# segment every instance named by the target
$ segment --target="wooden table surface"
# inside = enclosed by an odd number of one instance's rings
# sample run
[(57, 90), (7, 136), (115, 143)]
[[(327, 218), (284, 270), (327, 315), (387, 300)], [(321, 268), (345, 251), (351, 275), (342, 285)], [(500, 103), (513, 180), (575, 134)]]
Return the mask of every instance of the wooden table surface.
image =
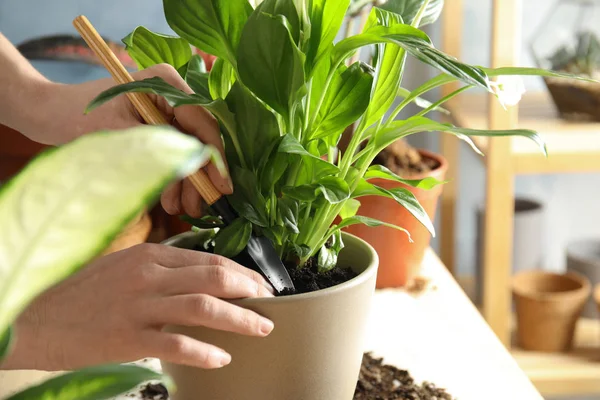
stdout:
[[(528, 400), (543, 400), (541, 396), (507, 351), (498, 340), (471, 302), (431, 249), (427, 254), (421, 275), (429, 279), (427, 286), (422, 292), (410, 294), (406, 290), (378, 290), (374, 298), (365, 349), (384, 358), (385, 362), (408, 370), (417, 381), (428, 381), (445, 388), (459, 400), (505, 400), (509, 399)], [(136, 398), (124, 396), (117, 400), (131, 400)], [(158, 363), (151, 361), (149, 365), (158, 367)]]

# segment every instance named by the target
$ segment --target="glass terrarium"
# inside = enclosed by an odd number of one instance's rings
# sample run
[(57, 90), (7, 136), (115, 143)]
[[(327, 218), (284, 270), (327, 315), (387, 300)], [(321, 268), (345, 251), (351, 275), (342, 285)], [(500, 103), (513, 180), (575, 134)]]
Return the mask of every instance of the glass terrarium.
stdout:
[[(549, 14), (542, 22), (540, 27), (536, 30), (531, 42), (531, 51), (538, 67), (551, 69), (557, 71), (566, 72), (589, 78), (600, 79), (600, 0), (560, 0), (553, 5)], [(545, 78), (546, 85), (562, 118), (574, 120), (600, 121), (600, 84), (577, 80), (570, 80), (551, 78)]]

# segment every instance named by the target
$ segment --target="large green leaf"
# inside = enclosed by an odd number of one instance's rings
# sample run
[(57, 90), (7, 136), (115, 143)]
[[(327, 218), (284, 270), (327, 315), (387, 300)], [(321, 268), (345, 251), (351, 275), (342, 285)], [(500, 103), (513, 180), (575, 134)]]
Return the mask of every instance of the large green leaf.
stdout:
[(232, 65), (223, 59), (218, 58), (215, 61), (210, 72), (209, 79), (209, 86), (211, 97), (214, 99), (225, 99), (231, 88), (235, 80)]
[(372, 218), (359, 215), (343, 219), (339, 224), (333, 227), (333, 231), (339, 230), (352, 225), (359, 224), (363, 224), (370, 227), (384, 226), (399, 230), (407, 234), (410, 242), (412, 241), (409, 231), (404, 228), (388, 223)]
[(339, 174), (339, 168), (336, 166), (307, 151), (292, 134), (286, 134), (283, 138), (277, 150), (282, 153), (292, 154), (296, 154), (302, 157), (302, 167), (306, 169), (305, 173), (309, 174), (313, 179), (318, 179), (323, 176)]
[(355, 216), (357, 213), (361, 205), (360, 201), (359, 201), (355, 199), (349, 199), (344, 202), (344, 203), (339, 213), (340, 218), (344, 219)]
[[(428, 100), (417, 95), (413, 96), (411, 91), (405, 88), (399, 87), (397, 93), (398, 97), (401, 97), (403, 100), (411, 96), (411, 101), (418, 107), (424, 109), (430, 108), (435, 104)], [(450, 114), (450, 111), (440, 106), (433, 107), (433, 111), (437, 111), (447, 115)]]
[[(389, 11), (400, 14), (405, 22), (409, 24), (412, 24), (420, 9), (427, 0), (388, 0), (379, 7)], [(420, 22), (417, 26), (422, 26), (433, 23), (439, 18), (444, 6), (444, 0), (428, 0), (427, 6), (421, 16)]]
[(293, 0), (265, 0), (259, 5), (260, 12), (274, 16), (280, 15), (284, 16), (289, 24), (289, 29), (295, 44), (299, 44), (300, 34), (300, 22), (299, 15)]
[(310, 72), (315, 65), (325, 56), (331, 51), (332, 44), (341, 26), (350, 2), (350, 0), (313, 0), (309, 2), (309, 8), (308, 12), (310, 20), (310, 35), (308, 43), (307, 56), (307, 72)]
[(238, 82), (236, 82), (231, 89), (226, 99), (229, 110), (234, 114), (236, 123), (236, 133), (238, 142), (243, 151), (243, 155), (246, 165), (250, 168), (257, 169), (266, 152), (270, 150), (269, 145), (280, 137), (279, 126), (275, 115), (268, 109), (249, 91)]
[(266, 208), (266, 200), (260, 190), (260, 186), (255, 172), (236, 165), (230, 167), (235, 190), (233, 194), (227, 197), (230, 203), (239, 215), (259, 226), (264, 227), (268, 226), (268, 222)]
[(223, 58), (233, 65), (237, 65), (235, 56), (242, 30), (249, 16), (252, 12), (252, 8), (247, 0), (163, 0), (164, 11), (168, 24), (174, 31), (193, 45), (207, 53)]
[(498, 68), (481, 68), (489, 77), (500, 76), (539, 76), (572, 79), (595, 83), (600, 83), (600, 81), (577, 75), (566, 73), (546, 70), (538, 68), (528, 67), (502, 67)]
[(299, 203), (297, 200), (285, 197), (277, 199), (277, 204), (281, 221), (284, 225), (287, 228), (294, 233), (299, 233), (298, 225)]
[(468, 84), (480, 87), (490, 91), (492, 90), (487, 76), (481, 68), (462, 63), (440, 51), (434, 48), (428, 36), (423, 32), (408, 25), (398, 24), (390, 27), (380, 26), (373, 26), (362, 33), (345, 39), (339, 42), (334, 48), (332, 55), (335, 63), (339, 63), (353, 53), (356, 49), (368, 45), (382, 43), (394, 43), (402, 47), (413, 56), (425, 63)]
[(341, 178), (333, 176), (326, 176), (319, 180), (318, 185), (319, 183), (318, 190), (320, 190), (327, 201), (332, 204), (336, 204), (342, 202), (346, 200), (350, 197), (350, 189), (346, 181)]
[(14, 333), (13, 329), (9, 326), (10, 327), (6, 328), (2, 334), (0, 334), (0, 364), (3, 359), (8, 355), (11, 349), (12, 342), (14, 338)]
[[(375, 77), (375, 83), (371, 95), (371, 100), (365, 114), (365, 126), (370, 126), (384, 116), (397, 97), (397, 92), (401, 82), (406, 58), (406, 51), (394, 43), (378, 43), (377, 59)], [(375, 7), (371, 10), (370, 19), (376, 21), (379, 25), (390, 27), (402, 24), (402, 20), (399, 15)]]
[(413, 187), (425, 190), (430, 190), (439, 185), (445, 183), (433, 177), (428, 177), (421, 179), (414, 180), (401, 178), (396, 174), (385, 167), (381, 165), (371, 165), (367, 171), (364, 176), (365, 179), (369, 179), (378, 178), (398, 182)]
[(215, 253), (230, 258), (234, 257), (240, 253), (247, 245), (252, 233), (252, 224), (243, 218), (237, 218), (228, 226), (220, 230), (215, 238)]
[(140, 26), (122, 40), (126, 47), (127, 52), (136, 63), (141, 70), (157, 64), (166, 63), (171, 65), (178, 70), (186, 64), (192, 56), (192, 52), (190, 44), (184, 39), (176, 37), (155, 33), (145, 28)]
[(239, 63), (238, 68), (241, 80), (253, 93), (285, 118), (289, 120), (291, 104), (297, 92), (304, 84), (304, 57), (295, 43), (290, 31), (291, 27), (286, 18), (280, 14), (275, 16), (261, 12), (261, 5), (255, 11), (248, 20), (243, 32), (237, 54)]
[[(334, 76), (321, 106), (311, 134), (311, 139), (323, 138), (331, 135), (335, 136), (341, 134), (345, 128), (352, 124), (362, 115), (369, 104), (369, 97), (372, 85), (373, 79), (372, 75), (362, 69), (360, 63), (355, 63), (349, 69), (342, 65), (339, 67)], [(332, 141), (337, 145), (337, 140)]]
[(339, 252), (344, 248), (344, 244), (342, 238), (340, 230), (336, 230), (327, 240), (325, 244), (322, 245), (317, 257), (317, 263), (319, 272), (325, 272), (330, 270), (336, 267), (338, 259)]
[(110, 399), (134, 388), (139, 384), (151, 380), (155, 380), (163, 378), (160, 374), (149, 369), (131, 365), (107, 365), (87, 368), (74, 372), (63, 374), (11, 396), (7, 400), (99, 400)]
[(412, 193), (408, 190), (404, 188), (398, 188), (386, 189), (372, 184), (362, 179), (352, 195), (353, 198), (358, 198), (367, 195), (371, 195), (387, 197), (393, 199), (408, 211), (435, 237), (435, 229), (431, 220), (426, 212)]
[(438, 122), (425, 117), (417, 116), (419, 117), (412, 117), (406, 120), (400, 120), (391, 122), (383, 128), (379, 130), (375, 139), (376, 151), (380, 151), (397, 139), (421, 132), (439, 131), (453, 134), (470, 144), (476, 151), (480, 152), (468, 136), (487, 136), (492, 137), (515, 136), (520, 136), (525, 137), (535, 142), (540, 148), (544, 155), (548, 155), (544, 141), (536, 131), (524, 129), (502, 130), (481, 130), (457, 127), (451, 124), (443, 123)]
[(218, 154), (214, 148), (204, 146), (195, 139), (165, 127), (142, 126), (128, 131), (104, 132), (86, 135), (56, 150), (45, 152), (28, 165), (20, 174), (3, 186), (0, 196), (0, 311), (0, 333), (4, 331), (19, 313), (35, 296), (81, 267), (104, 249), (132, 218), (158, 196), (163, 187), (173, 180), (187, 175)]

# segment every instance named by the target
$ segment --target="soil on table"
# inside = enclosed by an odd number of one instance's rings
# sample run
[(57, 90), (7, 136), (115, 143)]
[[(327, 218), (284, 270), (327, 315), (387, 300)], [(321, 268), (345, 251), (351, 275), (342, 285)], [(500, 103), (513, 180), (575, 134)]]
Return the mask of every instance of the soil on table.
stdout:
[(408, 371), (389, 365), (384, 365), (382, 358), (375, 358), (369, 353), (364, 354), (359, 377), (354, 396), (354, 400), (451, 400), (454, 398), (443, 389), (437, 388), (434, 384), (427, 382), (420, 384), (416, 384)]
[(382, 165), (398, 175), (407, 178), (416, 175), (420, 175), (434, 170), (440, 166), (438, 161), (427, 157), (423, 157), (418, 151), (403, 140), (398, 140), (391, 144), (379, 153), (372, 163)]
[[(400, 369), (390, 365), (384, 365), (382, 359), (372, 357), (371, 353), (365, 353), (363, 357), (359, 378), (353, 399), (356, 400), (453, 400), (454, 398), (443, 389), (437, 387), (431, 383), (425, 382), (421, 384), (416, 384), (408, 371)], [(149, 384), (143, 388), (140, 394), (143, 400), (168, 400), (168, 396), (166, 388), (160, 384)]]

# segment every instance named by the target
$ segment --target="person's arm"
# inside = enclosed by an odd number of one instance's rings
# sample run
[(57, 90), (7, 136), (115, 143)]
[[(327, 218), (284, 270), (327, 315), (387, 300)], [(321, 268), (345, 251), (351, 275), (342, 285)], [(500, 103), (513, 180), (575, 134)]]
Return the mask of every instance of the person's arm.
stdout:
[(40, 117), (36, 115), (36, 110), (46, 101), (44, 89), (50, 82), (30, 64), (8, 40), (1, 32), (0, 34), (0, 123), (18, 131), (27, 132), (31, 130), (30, 126)]

